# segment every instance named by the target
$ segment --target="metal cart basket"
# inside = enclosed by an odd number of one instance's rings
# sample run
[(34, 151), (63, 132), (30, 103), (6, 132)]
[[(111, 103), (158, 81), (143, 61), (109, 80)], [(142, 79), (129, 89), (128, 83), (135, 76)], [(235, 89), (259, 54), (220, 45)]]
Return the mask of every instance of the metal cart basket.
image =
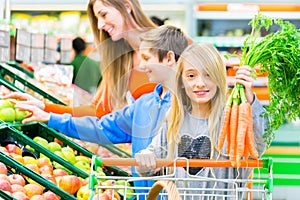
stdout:
[[(173, 167), (174, 171), (170, 175), (146, 177), (124, 177), (116, 176), (112, 177), (96, 176), (95, 171), (98, 166), (137, 166), (135, 159), (131, 158), (110, 159), (106, 158), (93, 157), (89, 185), (91, 191), (90, 196), (90, 200), (101, 199), (98, 194), (99, 199), (94, 197), (96, 193), (100, 193), (107, 189), (111, 190), (112, 193), (118, 193), (122, 197), (118, 198), (113, 194), (111, 199), (120, 199), (139, 200), (143, 199), (152, 200), (156, 199), (183, 200), (200, 200), (205, 199), (228, 200), (234, 199), (239, 200), (244, 199), (248, 200), (253, 199), (272, 199), (273, 180), (272, 173), (272, 159), (254, 160), (244, 160), (241, 164), (241, 168), (254, 168), (268, 171), (268, 177), (260, 177), (259, 174), (253, 177), (246, 179), (227, 179), (209, 178), (187, 174), (185, 178), (176, 178), (176, 170), (185, 166), (187, 173), (189, 168), (198, 167), (221, 168), (219, 167), (232, 168), (229, 160), (194, 159), (179, 158), (175, 160), (157, 159), (157, 167), (165, 166), (168, 167)], [(152, 187), (140, 187), (134, 186), (136, 181), (143, 181), (145, 180), (152, 180), (155, 182)], [(224, 188), (212, 187), (213, 188), (203, 187), (199, 187), (199, 185), (204, 185), (209, 182), (213, 182), (216, 185), (220, 184), (225, 184), (229, 187)], [(109, 179), (111, 184), (108, 185), (103, 183), (108, 181)], [(118, 182), (123, 182), (123, 184), (118, 184)]]

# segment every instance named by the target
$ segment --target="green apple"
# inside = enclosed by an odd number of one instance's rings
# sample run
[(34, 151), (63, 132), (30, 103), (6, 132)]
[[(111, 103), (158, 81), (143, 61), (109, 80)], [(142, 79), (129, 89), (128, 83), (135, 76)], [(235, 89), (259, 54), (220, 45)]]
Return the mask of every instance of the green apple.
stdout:
[(26, 145), (25, 148), (34, 153), (35, 151), (35, 149), (28, 145)]
[(90, 170), (90, 164), (86, 162), (82, 161), (79, 161), (75, 163), (74, 166), (89, 174)]
[(0, 111), (0, 120), (2, 120), (6, 122), (11, 122), (15, 121), (15, 111), (14, 109), (9, 107), (10, 108), (2, 108)]
[(58, 143), (54, 142), (49, 142), (48, 145), (48, 150), (52, 151), (50, 152), (61, 151), (62, 148)]
[(14, 104), (8, 100), (5, 100), (1, 99), (0, 102), (0, 109), (7, 108), (14, 108)]
[(83, 161), (89, 164), (91, 163), (91, 158), (90, 158), (86, 156), (76, 156), (76, 162), (81, 161)]
[(80, 187), (80, 188), (77, 192), (76, 196), (78, 200), (85, 200), (89, 199), (90, 194), (90, 190), (88, 186), (89, 185), (87, 185)]
[(63, 158), (69, 162), (73, 164), (75, 164), (76, 160), (76, 157), (74, 152), (71, 148), (67, 147), (63, 147), (61, 150), (62, 154), (63, 154)]
[(69, 175), (73, 174), (71, 170), (70, 170), (58, 163), (54, 161), (53, 162), (53, 167), (56, 169), (62, 169), (66, 171)]
[(48, 141), (45, 139), (39, 136), (37, 136), (33, 138), (33, 142), (34, 141), (44, 147), (48, 149)]
[(16, 108), (15, 111), (15, 120), (17, 121), (21, 121), (30, 113), (27, 111), (20, 110)]

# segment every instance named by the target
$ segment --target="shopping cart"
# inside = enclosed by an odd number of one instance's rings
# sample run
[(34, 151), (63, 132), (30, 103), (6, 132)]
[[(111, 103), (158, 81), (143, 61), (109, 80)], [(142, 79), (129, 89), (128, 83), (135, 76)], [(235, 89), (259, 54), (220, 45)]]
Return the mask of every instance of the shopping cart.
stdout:
[[(239, 200), (244, 199), (248, 200), (253, 199), (263, 199), (272, 200), (272, 195), (273, 185), (272, 168), (273, 162), (271, 158), (260, 160), (245, 160), (241, 162), (241, 168), (254, 168), (267, 171), (269, 176), (265, 177), (260, 177), (260, 175), (247, 179), (226, 179), (210, 178), (191, 175), (188, 172), (185, 178), (176, 178), (176, 170), (185, 166), (187, 173), (189, 168), (198, 167), (221, 168), (221, 167), (232, 168), (229, 160), (194, 159), (179, 158), (175, 160), (159, 159), (157, 161), (157, 167), (173, 167), (172, 173), (168, 175), (147, 177), (126, 177), (114, 176), (112, 177), (98, 176), (94, 173), (98, 166), (137, 166), (136, 160), (132, 158), (118, 158), (120, 159), (101, 158), (94, 156), (92, 160), (92, 164), (89, 184), (90, 194), (89, 200), (100, 199), (101, 194), (97, 196), (100, 198), (95, 198), (96, 193), (100, 193), (106, 190), (110, 190), (112, 194), (110, 199), (119, 199), (118, 195), (113, 194), (121, 194), (121, 199), (135, 200), (143, 199), (152, 200), (157, 199), (184, 200), (220, 199), (224, 200), (233, 199)], [(134, 182), (142, 180), (152, 180), (156, 183), (151, 187), (135, 187)], [(208, 188), (198, 186), (213, 182), (216, 185), (221, 184), (225, 184), (229, 187), (223, 188), (216, 187)], [(110, 181), (109, 185), (102, 183)], [(117, 184), (121, 182), (124, 184)], [(142, 191), (148, 191), (143, 193)]]

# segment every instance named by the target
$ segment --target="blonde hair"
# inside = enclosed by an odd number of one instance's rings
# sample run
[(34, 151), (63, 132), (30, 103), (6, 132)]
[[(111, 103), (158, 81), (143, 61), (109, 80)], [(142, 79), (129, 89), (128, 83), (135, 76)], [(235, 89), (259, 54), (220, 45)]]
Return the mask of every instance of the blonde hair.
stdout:
[[(208, 44), (193, 44), (188, 47), (185, 50), (182, 54), (177, 63), (176, 72), (177, 72), (175, 90), (172, 96), (171, 107), (169, 118), (169, 122), (167, 134), (168, 146), (169, 144), (168, 157), (170, 158), (174, 158), (174, 154), (176, 147), (180, 141), (179, 133), (180, 127), (184, 118), (184, 114), (185, 110), (191, 110), (191, 102), (184, 89), (183, 86), (182, 76), (184, 63), (187, 62), (193, 66), (198, 70), (203, 69), (209, 74), (212, 80), (216, 83), (217, 89), (216, 95), (213, 98), (210, 103), (210, 111), (208, 119), (208, 130), (211, 138), (212, 146), (215, 146), (219, 132), (220, 121), (223, 110), (226, 100), (227, 87), (226, 78), (226, 68), (222, 58), (220, 54), (216, 48), (212, 45)], [(212, 149), (211, 156), (213, 153), (214, 147)]]
[[(126, 93), (128, 89), (130, 72), (133, 65), (133, 56), (134, 50), (124, 38), (117, 41), (113, 41), (107, 32), (98, 29), (98, 21), (95, 15), (93, 8), (96, 1), (101, 1), (104, 5), (113, 7), (119, 11), (123, 18), (124, 22), (130, 23), (133, 28), (141, 29), (142, 32), (149, 28), (157, 27), (146, 14), (142, 10), (138, 0), (90, 0), (88, 6), (87, 11), (94, 36), (95, 43), (99, 49), (101, 57), (101, 61), (102, 81), (94, 98), (100, 100), (96, 104), (108, 97), (110, 105), (110, 108), (117, 109), (125, 105), (126, 103)], [(126, 5), (131, 6), (131, 11), (129, 14), (126, 9)], [(134, 22), (130, 19), (133, 18)]]
[(188, 45), (188, 41), (182, 30), (174, 26), (168, 25), (163, 25), (159, 27), (148, 31), (144, 33), (140, 36), (142, 42), (147, 42), (148, 47), (149, 47), (152, 52), (153, 53), (158, 55), (159, 62), (163, 62), (161, 61), (166, 57), (168, 52), (170, 51), (174, 52), (175, 56), (175, 60), (177, 61), (183, 51)]

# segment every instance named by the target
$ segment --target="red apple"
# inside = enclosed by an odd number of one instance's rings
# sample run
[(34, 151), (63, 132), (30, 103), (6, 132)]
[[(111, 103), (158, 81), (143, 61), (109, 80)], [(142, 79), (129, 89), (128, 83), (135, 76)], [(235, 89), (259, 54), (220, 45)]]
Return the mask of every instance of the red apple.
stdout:
[(59, 181), (58, 185), (60, 188), (73, 195), (77, 192), (81, 185), (81, 181), (80, 180), (77, 176), (72, 175), (68, 175), (66, 176), (62, 176), (60, 180)]
[(5, 147), (1, 146), (0, 147), (0, 151), (5, 154), (8, 155), (9, 155), (9, 153)]
[(44, 196), (42, 195), (35, 195), (31, 197), (30, 200), (46, 200)]
[(20, 200), (30, 200), (30, 199), (24, 192), (18, 191), (13, 193), (12, 194), (12, 195), (15, 199)]
[(25, 164), (25, 168), (26, 167), (39, 174), (40, 172), (38, 167), (37, 164)]
[(8, 176), (9, 178), (10, 183), (13, 184), (18, 184), (22, 186), (25, 186), (25, 179), (19, 174), (12, 174)]
[(0, 174), (0, 180), (7, 180), (9, 183), (9, 177), (5, 174)]
[(5, 164), (1, 162), (0, 163), (0, 174), (4, 174), (7, 175), (7, 168)]
[(60, 197), (53, 192), (52, 191), (48, 191), (44, 193), (43, 196), (44, 196), (46, 200), (60, 200)]
[(54, 176), (50, 174), (41, 174), (42, 177), (50, 181), (56, 185), (57, 184), (56, 180)]
[(0, 189), (6, 191), (10, 192), (11, 194), (12, 190), (11, 185), (9, 181), (3, 179), (1, 180), (0, 181)]
[(18, 184), (13, 184), (11, 185), (12, 191), (12, 193), (20, 191), (18, 192), (21, 192), (25, 193), (25, 191), (24, 187)]
[(41, 157), (37, 159), (37, 164), (39, 168), (40, 168), (44, 166), (52, 166), (51, 160), (49, 158), (45, 157)]
[(69, 174), (64, 170), (62, 169), (54, 169), (53, 172), (54, 177), (65, 176)]
[(25, 194), (30, 198), (34, 196), (35, 195), (42, 195), (43, 193), (43, 188), (40, 186), (36, 184), (28, 184), (24, 186), (24, 188), (26, 192)]
[(44, 166), (43, 166), (39, 168), (40, 174), (53, 174), (53, 167), (51, 166), (46, 165)]
[(22, 155), (22, 151), (20, 147), (15, 144), (7, 144), (5, 147), (9, 153), (14, 153), (20, 155)]

